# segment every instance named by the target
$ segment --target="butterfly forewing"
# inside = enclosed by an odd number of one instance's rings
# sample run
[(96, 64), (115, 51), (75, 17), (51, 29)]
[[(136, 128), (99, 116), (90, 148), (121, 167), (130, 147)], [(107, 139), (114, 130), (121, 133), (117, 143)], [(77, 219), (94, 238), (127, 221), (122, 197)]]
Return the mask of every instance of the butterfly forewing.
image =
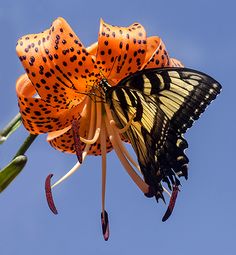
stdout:
[(162, 191), (160, 185), (161, 181), (165, 181), (170, 185), (176, 183), (176, 176), (185, 176), (187, 179), (187, 169), (188, 159), (184, 152), (188, 145), (183, 137), (183, 133), (187, 130), (200, 115), (220, 91), (221, 85), (211, 77), (203, 73), (193, 70), (185, 68), (164, 68), (162, 69), (147, 69), (136, 73), (122, 80), (117, 86), (110, 88), (106, 96), (106, 101), (110, 106), (114, 119), (119, 127), (124, 127), (135, 114), (135, 116), (130, 127), (124, 135), (131, 143), (136, 153), (142, 172), (147, 183), (155, 188), (157, 193)]
[(137, 73), (121, 81), (119, 86), (128, 86), (129, 88), (136, 89), (140, 91), (147, 96), (151, 95), (155, 95), (159, 105), (163, 112), (169, 119), (176, 128), (181, 133), (185, 132), (187, 128), (191, 127), (194, 120), (198, 119), (200, 115), (205, 109), (208, 104), (219, 94), (221, 87), (219, 83), (209, 76), (201, 72), (186, 68), (166, 68), (164, 69), (148, 69)]
[[(153, 152), (149, 157), (148, 147), (154, 151), (156, 150), (157, 143), (161, 146), (162, 141), (165, 137), (163, 134), (167, 132), (168, 128), (168, 118), (164, 115), (159, 107), (156, 103), (156, 100), (150, 96), (148, 98), (140, 91), (125, 87), (119, 87), (112, 89), (108, 95), (107, 101), (109, 104), (115, 121), (118, 127), (122, 128), (127, 125), (130, 119), (133, 118), (132, 124), (128, 130), (124, 135), (131, 143), (137, 155), (138, 159), (146, 164), (155, 156)], [(154, 139), (156, 142), (152, 143)]]

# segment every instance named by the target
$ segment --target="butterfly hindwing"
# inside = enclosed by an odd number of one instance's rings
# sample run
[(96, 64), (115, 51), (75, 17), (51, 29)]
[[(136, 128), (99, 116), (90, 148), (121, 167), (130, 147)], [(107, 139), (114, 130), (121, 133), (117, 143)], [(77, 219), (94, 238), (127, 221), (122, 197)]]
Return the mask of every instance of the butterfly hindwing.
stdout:
[(183, 135), (186, 131), (200, 115), (220, 91), (221, 85), (211, 77), (203, 73), (191, 69), (183, 68), (165, 68), (161, 69), (146, 69), (131, 75), (123, 80), (116, 86), (109, 89), (106, 98), (107, 102), (110, 106), (113, 116), (118, 126), (124, 127), (135, 114), (135, 116), (129, 129), (124, 135), (129, 139), (136, 153), (143, 174), (146, 182), (150, 185), (154, 187), (157, 193), (162, 191), (160, 185), (161, 181), (165, 181), (171, 187), (172, 184), (177, 182), (176, 176), (185, 176), (187, 179), (187, 169), (188, 159), (184, 152), (188, 145)]

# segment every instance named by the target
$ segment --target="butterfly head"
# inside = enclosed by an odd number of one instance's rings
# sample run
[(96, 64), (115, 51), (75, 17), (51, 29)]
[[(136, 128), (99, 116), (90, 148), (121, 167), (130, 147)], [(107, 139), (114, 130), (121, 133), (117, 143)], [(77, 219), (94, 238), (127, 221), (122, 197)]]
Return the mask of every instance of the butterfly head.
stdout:
[(99, 84), (101, 88), (105, 94), (108, 92), (111, 87), (111, 86), (108, 82), (106, 78), (103, 78), (100, 82), (100, 84)]

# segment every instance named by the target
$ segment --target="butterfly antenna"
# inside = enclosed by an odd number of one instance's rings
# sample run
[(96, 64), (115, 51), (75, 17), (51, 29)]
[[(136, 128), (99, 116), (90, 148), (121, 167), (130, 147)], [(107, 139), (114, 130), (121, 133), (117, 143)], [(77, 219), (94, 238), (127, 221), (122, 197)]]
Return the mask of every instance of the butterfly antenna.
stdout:
[(118, 58), (116, 57), (118, 56), (116, 56), (113, 63), (109, 73), (108, 76), (109, 77), (113, 69)]
[[(90, 89), (90, 91), (88, 92), (78, 92), (76, 93), (82, 94), (87, 96), (94, 102), (104, 102), (102, 95), (101, 96), (94, 92), (91, 92), (92, 90), (97, 91), (101, 94), (101, 92), (99, 88), (96, 83), (96, 82), (95, 80), (91, 86), (91, 84), (87, 84), (87, 87), (91, 88)], [(100, 100), (102, 101), (97, 101), (96, 98), (102, 99)]]
[(109, 76), (110, 76), (113, 69), (118, 58), (117, 55), (114, 60), (111, 68), (107, 76), (107, 78), (103, 73), (102, 71), (99, 67), (99, 72), (102, 78), (103, 80), (104, 78), (107, 82)]

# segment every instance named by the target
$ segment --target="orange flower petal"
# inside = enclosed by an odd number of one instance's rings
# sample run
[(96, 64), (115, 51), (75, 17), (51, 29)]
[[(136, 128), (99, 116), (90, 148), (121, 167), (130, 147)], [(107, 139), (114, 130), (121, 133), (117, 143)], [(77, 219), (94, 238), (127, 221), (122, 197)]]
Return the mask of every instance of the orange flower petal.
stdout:
[[(19, 57), (30, 79), (41, 98), (53, 106), (58, 105), (62, 108), (66, 108), (72, 105), (76, 105), (81, 98), (81, 94), (77, 93), (72, 95), (72, 91), (85, 92), (89, 91), (95, 80), (94, 65), (94, 61), (82, 44), (71, 28), (63, 18), (59, 18), (55, 20), (50, 28), (39, 34), (26, 35), (19, 40), (16, 49)], [(63, 101), (58, 104), (58, 101), (61, 101), (60, 94), (63, 95)]]
[(149, 68), (166, 67), (170, 66), (170, 59), (166, 50), (166, 48), (163, 42), (159, 37), (155, 36), (147, 38), (147, 43), (148, 47), (146, 56), (145, 61), (145, 63), (142, 68), (143, 69)]
[(20, 77), (17, 82), (16, 87), (17, 96), (23, 123), (26, 128), (30, 133), (35, 134), (45, 133), (53, 131), (62, 129), (70, 125), (73, 119), (78, 118), (84, 106), (82, 103), (77, 106), (70, 109), (60, 109), (53, 107), (43, 100), (41, 98), (33, 97), (35, 95), (36, 91), (34, 87), (26, 74)]
[(114, 26), (107, 24), (102, 20), (101, 20), (99, 36), (98, 41), (98, 47), (97, 52), (96, 63), (99, 68), (104, 76), (108, 79), (121, 79), (128, 75), (141, 69), (143, 63), (145, 59), (145, 55), (147, 47), (146, 33), (143, 27), (139, 24), (135, 23), (128, 27), (122, 27)]
[(87, 52), (94, 57), (96, 57), (97, 54), (98, 42), (96, 42), (86, 48)]
[(174, 58), (171, 58), (170, 61), (170, 66), (173, 67), (184, 67), (184, 65), (178, 60)]

